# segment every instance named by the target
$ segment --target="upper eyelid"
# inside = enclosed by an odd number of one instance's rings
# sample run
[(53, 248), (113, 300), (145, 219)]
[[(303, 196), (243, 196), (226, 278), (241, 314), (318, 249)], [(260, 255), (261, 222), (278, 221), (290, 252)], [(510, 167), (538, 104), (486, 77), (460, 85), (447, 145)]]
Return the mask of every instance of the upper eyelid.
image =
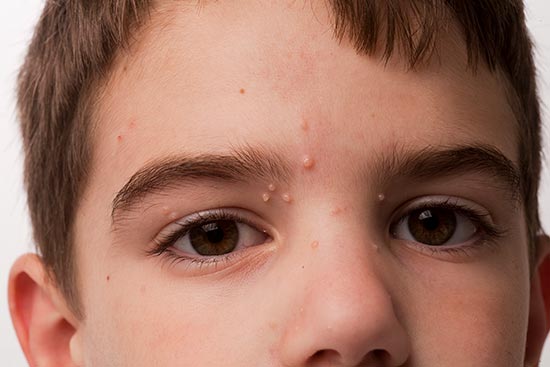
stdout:
[(492, 237), (497, 238), (505, 236), (508, 231), (496, 224), (489, 210), (480, 205), (469, 200), (457, 197), (446, 197), (448, 200), (433, 200), (434, 197), (427, 197), (432, 200), (427, 200), (419, 205), (414, 205), (415, 199), (412, 200), (405, 204), (405, 209), (402, 209), (401, 213), (397, 215), (397, 220), (390, 221), (390, 228), (404, 221), (410, 213), (423, 207), (446, 207), (450, 209), (459, 211), (478, 226)]
[(483, 206), (467, 199), (451, 196), (424, 196), (422, 197), (413, 199), (408, 201), (404, 204), (396, 211), (396, 215), (400, 218), (407, 214), (409, 214), (413, 211), (424, 208), (437, 207), (443, 207), (458, 210), (467, 213), (473, 213), (481, 217), (488, 217), (492, 224), (494, 221), (490, 211)]
[[(404, 221), (412, 212), (423, 208), (438, 207), (445, 207), (452, 210), (458, 211), (470, 220), (474, 222), (484, 230), (496, 236), (500, 236), (506, 232), (498, 227), (495, 223), (489, 211), (478, 204), (476, 205), (469, 200), (455, 197), (434, 196), (436, 197), (424, 197), (413, 199), (409, 201), (398, 209), (389, 222), (389, 227), (390, 233), (394, 232), (393, 228)], [(417, 203), (420, 199), (424, 199), (423, 202)]]
[[(243, 210), (236, 208), (216, 208), (190, 214), (169, 224), (167, 227), (173, 225), (178, 225), (180, 228), (169, 233), (166, 238), (173, 240), (179, 238), (187, 233), (190, 228), (204, 224), (211, 221), (222, 220), (231, 220), (248, 225), (260, 231), (269, 235), (269, 232), (254, 221), (241, 214), (237, 213), (237, 210)], [(153, 239), (159, 246), (160, 244), (158, 239), (166, 227)], [(187, 219), (185, 218), (194, 217), (199, 217), (199, 219)]]

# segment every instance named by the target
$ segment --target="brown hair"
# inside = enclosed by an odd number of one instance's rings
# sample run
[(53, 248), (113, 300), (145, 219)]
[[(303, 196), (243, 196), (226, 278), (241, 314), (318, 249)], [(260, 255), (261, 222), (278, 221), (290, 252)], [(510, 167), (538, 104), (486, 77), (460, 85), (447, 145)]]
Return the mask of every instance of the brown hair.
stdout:
[[(148, 19), (153, 6), (153, 0), (121, 0), (99, 1), (75, 0), (47, 0), (18, 79), (18, 108), (25, 152), (25, 180), (35, 241), (44, 264), (77, 316), (83, 317), (77, 294), (73, 257), (73, 223), (81, 194), (86, 184), (91, 153), (90, 116), (95, 102), (94, 93), (110, 70), (114, 57), (131, 43), (132, 37)], [(502, 72), (511, 86), (518, 122), (519, 167), (521, 174), (521, 187), (531, 245), (540, 229), (537, 194), (541, 167), (541, 129), (531, 42), (525, 24), (522, 0), (480, 0), (476, 1), (446, 0), (326, 0), (332, 5), (335, 37), (350, 39), (358, 51), (372, 55), (379, 52), (387, 62), (397, 48), (412, 69), (432, 56), (438, 36), (445, 31), (446, 22), (450, 19), (459, 25), (467, 48), (469, 65), (474, 69), (482, 62), (492, 71)]]

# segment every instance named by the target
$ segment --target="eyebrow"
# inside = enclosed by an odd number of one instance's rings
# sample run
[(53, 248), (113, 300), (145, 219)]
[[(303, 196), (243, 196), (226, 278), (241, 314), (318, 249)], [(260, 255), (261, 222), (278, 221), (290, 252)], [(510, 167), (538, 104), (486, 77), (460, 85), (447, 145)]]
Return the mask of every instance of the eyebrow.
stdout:
[(168, 189), (199, 181), (234, 182), (265, 181), (270, 182), (289, 182), (291, 178), (290, 164), (277, 154), (260, 149), (245, 146), (232, 149), (230, 153), (224, 154), (207, 154), (176, 156), (170, 156), (152, 161), (136, 172), (118, 192), (112, 202), (112, 209), (111, 216), (114, 224), (118, 212), (129, 210), (147, 196)]
[[(263, 180), (269, 182), (290, 182), (292, 177), (291, 163), (271, 151), (246, 146), (224, 154), (208, 154), (177, 156), (172, 156), (152, 161), (134, 174), (116, 195), (112, 202), (112, 222), (116, 221), (117, 213), (129, 210), (147, 196), (171, 188), (202, 181), (231, 182), (246, 182)], [(386, 185), (400, 177), (422, 180), (474, 173), (493, 177), (503, 190), (510, 193), (512, 200), (518, 201), (520, 190), (520, 174), (514, 163), (495, 147), (488, 145), (462, 145), (453, 147), (427, 146), (420, 150), (414, 150), (394, 147), (390, 154), (386, 152), (375, 158), (372, 168), (365, 171), (375, 175), (375, 182), (381, 185)], [(373, 182), (372, 176), (367, 181)]]
[(520, 172), (516, 165), (497, 148), (487, 144), (472, 144), (470, 145), (444, 146), (427, 146), (420, 150), (413, 150), (401, 147), (395, 147), (390, 155), (379, 156), (374, 166), (374, 171), (380, 185), (384, 185), (397, 178), (402, 177), (411, 179), (424, 180), (431, 178), (441, 178), (471, 174), (476, 174), (487, 177), (491, 177), (498, 188), (509, 194), (511, 200), (517, 202), (521, 197), (521, 177)]

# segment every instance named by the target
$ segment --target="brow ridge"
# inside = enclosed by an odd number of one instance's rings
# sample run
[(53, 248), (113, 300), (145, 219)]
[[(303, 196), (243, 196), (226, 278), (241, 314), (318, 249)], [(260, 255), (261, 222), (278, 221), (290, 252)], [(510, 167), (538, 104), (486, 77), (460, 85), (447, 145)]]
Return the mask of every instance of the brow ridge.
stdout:
[(115, 221), (117, 212), (129, 210), (148, 195), (160, 192), (171, 187), (180, 186), (198, 181), (233, 182), (248, 182), (252, 180), (259, 180), (273, 182), (289, 182), (291, 175), (290, 164), (273, 152), (247, 147), (233, 148), (230, 153), (220, 154), (174, 155), (153, 160), (137, 171), (117, 193), (113, 199), (111, 217)]

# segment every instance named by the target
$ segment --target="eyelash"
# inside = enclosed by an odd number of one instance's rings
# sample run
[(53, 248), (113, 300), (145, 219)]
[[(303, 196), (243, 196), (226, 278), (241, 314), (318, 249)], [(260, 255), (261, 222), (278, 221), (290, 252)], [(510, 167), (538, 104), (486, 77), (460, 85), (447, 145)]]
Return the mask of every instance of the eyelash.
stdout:
[(487, 220), (489, 214), (455, 202), (451, 202), (451, 198), (446, 200), (438, 202), (434, 201), (429, 202), (416, 206), (407, 209), (405, 213), (401, 215), (397, 221), (393, 222), (390, 226), (390, 234), (393, 235), (393, 227), (407, 219), (410, 214), (415, 211), (437, 208), (452, 210), (457, 214), (462, 215), (473, 223), (478, 229), (480, 236), (477, 240), (468, 245), (464, 245), (448, 247), (443, 246), (439, 247), (422, 244), (411, 244), (416, 248), (420, 249), (420, 251), (428, 251), (430, 255), (468, 256), (472, 255), (474, 250), (481, 248), (481, 245), (495, 245), (498, 239), (506, 235), (506, 231)]
[(179, 226), (179, 229), (167, 235), (154, 239), (155, 247), (149, 251), (147, 251), (147, 255), (155, 257), (159, 257), (163, 256), (168, 260), (171, 265), (186, 262), (191, 266), (196, 265), (200, 268), (211, 265), (215, 267), (221, 263), (229, 263), (237, 259), (242, 251), (236, 251), (228, 254), (216, 256), (207, 256), (199, 257), (177, 253), (172, 247), (179, 239), (189, 233), (190, 229), (215, 221), (219, 221), (223, 220), (239, 222), (250, 226), (261, 232), (268, 233), (264, 230), (258, 229), (258, 225), (247, 218), (243, 216), (222, 208), (206, 211), (193, 214), (190, 219), (185, 219), (182, 221), (176, 221), (175, 224)]
[[(241, 256), (242, 251), (236, 251), (224, 255), (200, 257), (178, 253), (172, 247), (179, 239), (187, 234), (192, 228), (206, 224), (213, 221), (224, 220), (234, 221), (246, 224), (260, 231), (267, 233), (267, 231), (258, 229), (258, 225), (245, 217), (229, 210), (221, 208), (192, 215), (190, 219), (175, 222), (180, 228), (167, 235), (154, 239), (155, 247), (147, 251), (147, 255), (155, 257), (163, 257), (172, 265), (184, 262), (191, 266), (196, 266), (200, 269), (204, 266), (212, 266), (216, 267), (220, 264), (233, 262)], [(420, 244), (412, 244), (421, 251), (428, 251), (430, 255), (470, 256), (474, 250), (485, 244), (490, 246), (507, 233), (485, 218), (490, 214), (447, 200), (442, 202), (430, 202), (409, 208), (394, 222), (390, 226), (390, 234), (393, 235), (393, 227), (405, 220), (413, 211), (437, 208), (448, 209), (467, 218), (479, 229), (481, 237), (469, 245), (465, 245), (449, 247), (438, 247)]]

